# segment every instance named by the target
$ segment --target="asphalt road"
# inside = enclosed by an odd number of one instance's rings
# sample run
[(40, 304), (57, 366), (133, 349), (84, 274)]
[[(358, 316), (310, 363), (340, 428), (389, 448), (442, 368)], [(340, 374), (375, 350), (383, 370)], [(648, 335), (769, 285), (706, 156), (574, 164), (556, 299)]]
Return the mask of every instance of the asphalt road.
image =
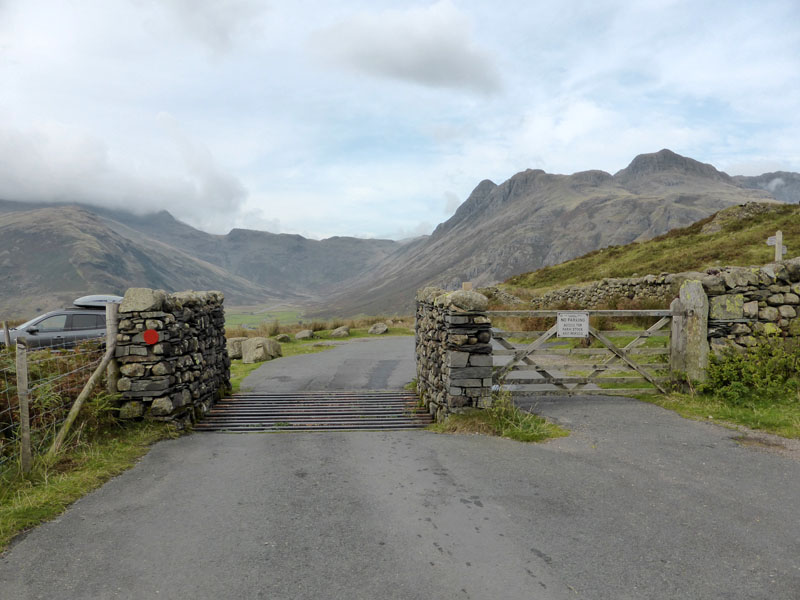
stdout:
[[(572, 428), (570, 437), (534, 445), (478, 436), (445, 436), (427, 432), (254, 434), (198, 434), (157, 444), (140, 464), (74, 505), (62, 517), (31, 532), (0, 559), (0, 598), (85, 598), (456, 599), (792, 599), (800, 598), (800, 461), (736, 444), (732, 430), (685, 420), (668, 411), (632, 400), (576, 398), (538, 403), (538, 409)], [(409, 349), (409, 340), (386, 340), (349, 345), (284, 363), (304, 362), (307, 376), (338, 382), (332, 362), (323, 368), (318, 360), (362, 361), (365, 351), (377, 364)], [(413, 377), (413, 362), (403, 367), (368, 367), (367, 381), (386, 378), (386, 385)], [(282, 361), (266, 364), (264, 373), (273, 371)], [(291, 375), (292, 385), (302, 385), (302, 377)]]

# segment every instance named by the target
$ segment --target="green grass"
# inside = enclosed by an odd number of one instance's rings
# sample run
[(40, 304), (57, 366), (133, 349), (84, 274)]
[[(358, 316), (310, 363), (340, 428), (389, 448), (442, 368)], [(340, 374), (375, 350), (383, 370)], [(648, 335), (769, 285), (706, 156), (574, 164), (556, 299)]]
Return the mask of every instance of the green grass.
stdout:
[(173, 427), (159, 423), (144, 422), (140, 423), (129, 423), (104, 433), (89, 443), (83, 443), (63, 454), (55, 464), (48, 465), (43, 461), (37, 461), (32, 472), (26, 477), (20, 475), (16, 469), (0, 473), (0, 552), (5, 550), (14, 536), (59, 515), (73, 502), (134, 465), (139, 458), (148, 452), (150, 446), (156, 441), (177, 436)]
[(776, 403), (772, 404), (767, 403), (749, 406), (733, 406), (709, 395), (671, 394), (666, 396), (655, 395), (649, 396), (637, 396), (638, 399), (655, 404), (674, 411), (686, 418), (710, 421), (724, 424), (739, 425), (789, 438), (800, 439), (800, 402), (789, 404)]
[(482, 434), (503, 437), (523, 442), (539, 442), (552, 438), (567, 436), (569, 432), (537, 415), (520, 410), (512, 401), (509, 393), (494, 393), (493, 405), (489, 408), (472, 410), (462, 414), (450, 414), (443, 422), (432, 424), (428, 429), (438, 433), (465, 433)]
[(773, 210), (745, 219), (728, 220), (717, 234), (701, 234), (702, 227), (713, 219), (713, 215), (686, 228), (676, 229), (649, 241), (605, 248), (563, 263), (513, 277), (506, 282), (509, 288), (547, 289), (593, 281), (608, 277), (629, 277), (635, 274), (658, 274), (667, 270), (672, 273), (731, 265), (743, 266), (770, 263), (774, 258), (774, 249), (766, 245), (766, 238), (782, 229), (785, 243), (790, 250), (789, 256), (794, 256), (800, 248), (800, 207), (796, 205), (776, 205)]
[(226, 311), (225, 318), (225, 326), (229, 328), (245, 326), (256, 327), (261, 324), (270, 324), (277, 320), (280, 325), (287, 325), (296, 323), (302, 319), (303, 315), (302, 311), (296, 310), (280, 310), (264, 312), (255, 311), (244, 311), (238, 310), (234, 307), (230, 312)]
[(241, 384), (242, 380), (248, 376), (252, 372), (264, 364), (265, 363), (244, 364), (240, 359), (231, 360), (230, 371), (230, 380), (232, 393), (236, 393), (240, 391)]

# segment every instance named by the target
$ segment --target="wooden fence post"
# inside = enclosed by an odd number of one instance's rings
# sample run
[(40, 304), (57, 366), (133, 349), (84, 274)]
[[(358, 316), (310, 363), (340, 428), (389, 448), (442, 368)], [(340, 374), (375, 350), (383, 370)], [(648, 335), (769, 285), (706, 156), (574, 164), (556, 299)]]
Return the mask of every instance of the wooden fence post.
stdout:
[(680, 289), (679, 298), (675, 299), (670, 306), (673, 315), (670, 350), (670, 367), (673, 372), (684, 374), (689, 381), (705, 381), (709, 350), (708, 339), (708, 313), (709, 305), (708, 298), (700, 281), (690, 280), (683, 283)]
[(7, 350), (9, 350), (11, 346), (11, 338), (9, 329), (8, 322), (4, 320), (3, 322), (4, 336), (4, 343)]
[[(116, 347), (116, 339), (118, 331), (118, 316), (119, 304), (115, 303), (110, 303), (106, 305), (106, 347)], [(118, 361), (112, 356), (108, 365), (106, 373), (107, 379), (107, 390), (109, 394), (118, 394), (117, 386), (120, 376), (120, 371)]]
[(20, 420), (20, 447), (21, 465), (23, 473), (28, 474), (32, 467), (32, 456), (30, 430), (30, 419), (28, 385), (27, 352), (27, 347), (24, 336), (16, 339), (16, 359), (17, 393), (19, 406)]

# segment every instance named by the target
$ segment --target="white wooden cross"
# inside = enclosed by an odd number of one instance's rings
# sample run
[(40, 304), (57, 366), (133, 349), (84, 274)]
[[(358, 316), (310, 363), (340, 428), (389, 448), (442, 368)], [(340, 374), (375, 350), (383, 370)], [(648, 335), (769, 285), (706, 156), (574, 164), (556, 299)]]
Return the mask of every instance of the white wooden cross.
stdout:
[(783, 238), (782, 231), (778, 230), (780, 231), (776, 231), (776, 235), (768, 237), (767, 242), (766, 242), (768, 246), (775, 246), (775, 262), (782, 260), (783, 255), (787, 253), (787, 247), (783, 243)]

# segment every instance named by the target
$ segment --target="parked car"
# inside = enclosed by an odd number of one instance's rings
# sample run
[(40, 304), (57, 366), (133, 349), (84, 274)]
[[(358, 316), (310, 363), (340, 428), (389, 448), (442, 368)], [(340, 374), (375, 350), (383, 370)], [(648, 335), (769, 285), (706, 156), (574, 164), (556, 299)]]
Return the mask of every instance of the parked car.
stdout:
[[(70, 347), (81, 341), (96, 338), (104, 338), (106, 333), (105, 316), (105, 305), (111, 303), (120, 303), (123, 297), (107, 295), (94, 295), (75, 299), (73, 307), (47, 312), (9, 330), (12, 343), (19, 337), (24, 337), (29, 347), (40, 347), (49, 346)], [(0, 334), (0, 346), (4, 345), (5, 336)]]

